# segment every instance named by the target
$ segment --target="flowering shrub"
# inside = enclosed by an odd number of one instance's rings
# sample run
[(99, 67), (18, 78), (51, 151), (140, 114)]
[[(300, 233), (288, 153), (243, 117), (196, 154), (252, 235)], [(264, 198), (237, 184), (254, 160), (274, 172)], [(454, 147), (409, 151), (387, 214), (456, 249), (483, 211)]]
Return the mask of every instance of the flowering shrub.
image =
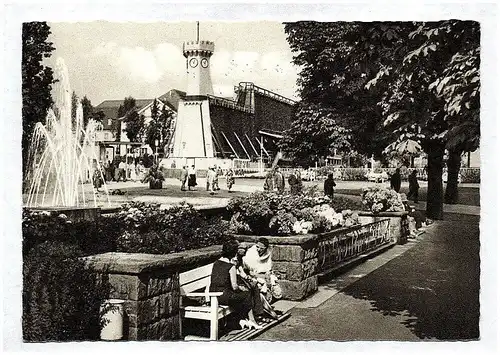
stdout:
[(393, 190), (386, 188), (377, 186), (373, 187), (364, 188), (361, 195), (363, 204), (365, 209), (375, 213), (387, 211), (404, 211), (404, 207), (399, 194)]
[[(237, 234), (272, 235), (287, 235), (325, 232), (346, 225), (352, 225), (358, 222), (357, 217), (350, 212), (349, 216), (353, 218), (346, 219), (342, 214), (335, 211), (342, 211), (336, 208), (337, 199), (332, 200), (315, 189), (308, 188), (302, 195), (283, 195), (272, 192), (255, 192), (248, 196), (235, 198), (230, 201), (227, 208), (232, 214), (230, 225), (230, 232)], [(341, 206), (348, 204), (342, 199)], [(356, 205), (353, 201), (352, 205)]]
[(117, 251), (157, 254), (164, 254), (198, 248), (222, 243), (229, 225), (227, 221), (217, 218), (208, 219), (203, 217), (193, 206), (185, 203), (165, 209), (160, 209), (158, 204), (150, 204), (134, 202), (124, 205), (121, 212), (116, 214), (117, 224), (121, 226), (117, 238)]

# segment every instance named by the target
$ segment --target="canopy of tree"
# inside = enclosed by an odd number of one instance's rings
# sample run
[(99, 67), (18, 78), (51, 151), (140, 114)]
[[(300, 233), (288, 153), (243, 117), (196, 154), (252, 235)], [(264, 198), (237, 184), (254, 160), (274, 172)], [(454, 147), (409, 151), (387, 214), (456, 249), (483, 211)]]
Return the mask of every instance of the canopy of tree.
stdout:
[[(307, 22), (285, 23), (285, 30), (290, 47), (294, 53), (294, 64), (301, 67), (298, 82), (301, 100), (296, 110), (293, 124), (283, 140), (281, 149), (297, 158), (306, 155), (328, 155), (334, 147), (340, 150), (353, 149), (359, 152), (380, 157), (387, 146), (413, 140), (428, 154), (429, 186), (427, 209), (428, 215), (433, 218), (442, 218), (442, 174), (444, 150), (463, 152), (477, 148), (479, 144), (479, 54), (480, 30), (478, 22), (450, 20), (448, 21), (420, 23), (412, 22), (343, 22), (329, 23)], [(449, 175), (448, 185), (454, 185), (453, 176)]]

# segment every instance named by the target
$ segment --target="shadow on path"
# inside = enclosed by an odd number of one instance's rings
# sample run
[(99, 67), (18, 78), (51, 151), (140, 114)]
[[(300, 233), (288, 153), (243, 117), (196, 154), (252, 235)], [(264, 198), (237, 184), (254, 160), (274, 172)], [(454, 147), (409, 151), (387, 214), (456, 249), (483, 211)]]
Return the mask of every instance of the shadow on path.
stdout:
[(421, 339), (462, 340), (479, 338), (479, 284), (480, 272), (479, 249), (479, 217), (467, 216), (466, 220), (440, 221), (432, 225), (416, 246), (397, 258), (346, 288), (341, 292), (355, 298), (370, 301), (373, 311), (379, 312), (386, 316), (406, 315), (405, 320), (401, 322)]

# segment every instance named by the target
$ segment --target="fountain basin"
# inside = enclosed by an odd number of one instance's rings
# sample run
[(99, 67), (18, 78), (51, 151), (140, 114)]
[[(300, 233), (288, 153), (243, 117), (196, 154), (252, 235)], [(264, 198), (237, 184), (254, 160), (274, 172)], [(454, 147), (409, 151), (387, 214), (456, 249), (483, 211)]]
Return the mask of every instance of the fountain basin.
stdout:
[(73, 222), (90, 221), (96, 221), (101, 213), (101, 208), (97, 207), (76, 207), (54, 206), (48, 206), (44, 207), (26, 207), (30, 210), (37, 211), (47, 211), (53, 214), (65, 214), (69, 220)]

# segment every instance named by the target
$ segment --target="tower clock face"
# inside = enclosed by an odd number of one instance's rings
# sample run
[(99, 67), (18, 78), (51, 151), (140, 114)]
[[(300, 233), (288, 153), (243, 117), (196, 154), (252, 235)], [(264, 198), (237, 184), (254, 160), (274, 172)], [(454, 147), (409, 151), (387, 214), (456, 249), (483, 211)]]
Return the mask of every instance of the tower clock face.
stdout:
[(190, 59), (189, 63), (191, 67), (195, 68), (198, 64), (198, 60), (195, 58), (191, 58), (193, 59)]
[(203, 58), (201, 61), (201, 65), (203, 68), (207, 68), (209, 63), (207, 58)]

